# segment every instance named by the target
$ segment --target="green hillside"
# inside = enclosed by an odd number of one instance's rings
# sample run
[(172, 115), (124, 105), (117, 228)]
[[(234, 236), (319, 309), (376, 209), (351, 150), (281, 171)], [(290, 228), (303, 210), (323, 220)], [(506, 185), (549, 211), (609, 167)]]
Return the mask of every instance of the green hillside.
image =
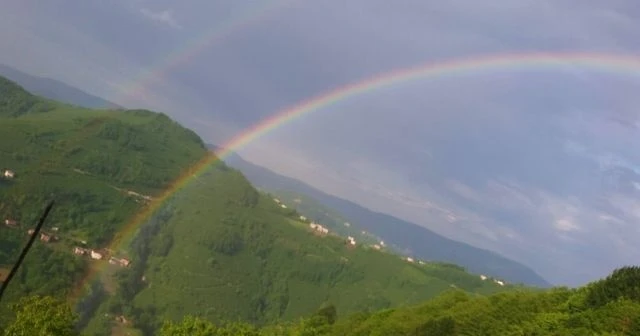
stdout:
[[(431, 300), (412, 306), (351, 314), (345, 314), (331, 305), (324, 305), (313, 313), (302, 319), (259, 327), (240, 321), (230, 321), (214, 323), (200, 317), (190, 316), (164, 322), (158, 334), (162, 336), (188, 335), (193, 336), (300, 336), (304, 335), (325, 336), (472, 336), (494, 335), (517, 336), (579, 336), (592, 335), (615, 336), (640, 336), (640, 267), (626, 267), (616, 270), (606, 278), (577, 289), (557, 288), (537, 291), (529, 290), (513, 291), (485, 296), (470, 295), (460, 290), (452, 289)], [(73, 321), (77, 318), (65, 304), (49, 297), (26, 297), (16, 306), (17, 316), (5, 330), (5, 335), (24, 335), (49, 334), (68, 336), (77, 335), (73, 328)]]
[[(0, 77), (0, 166), (3, 176), (0, 180), (0, 280), (2, 280), (28, 237), (27, 231), (32, 228), (47, 200), (55, 199), (56, 205), (42, 231), (59, 240), (49, 242), (37, 241), (3, 299), (9, 301), (28, 293), (56, 293), (64, 296), (91, 264), (87, 259), (73, 256), (71, 250), (75, 245), (98, 249), (106, 246), (113, 236), (130, 217), (147, 205), (143, 195), (153, 196), (164, 189), (186, 168), (208, 153), (196, 134), (183, 128), (164, 115), (145, 111), (114, 112), (103, 110), (90, 110), (74, 107), (33, 96), (13, 83)], [(15, 172), (14, 178), (4, 178), (5, 169)], [(0, 320), (4, 317), (6, 305), (0, 305)], [(16, 222), (6, 226), (6, 219)]]
[[(194, 178), (193, 182), (166, 202), (137, 232), (135, 239), (120, 252), (105, 249), (124, 226), (187, 169), (210, 154), (199, 137), (162, 114), (141, 110), (117, 111), (85, 109), (33, 96), (10, 81), (0, 78), (0, 159), (3, 176), (0, 181), (0, 274), (4, 278), (46, 202), (55, 198), (56, 205), (43, 230), (52, 240), (38, 240), (0, 304), (0, 327), (13, 317), (8, 308), (20, 298), (31, 294), (54, 295), (65, 299), (89, 269), (104, 269), (97, 281), (86, 288), (76, 306), (80, 315), (79, 326), (94, 336), (138, 330), (152, 335), (165, 319), (179, 319), (185, 314), (198, 314), (212, 321), (240, 320), (258, 324), (294, 319), (311, 313), (324, 303), (332, 303), (345, 313), (411, 304), (430, 298), (453, 287), (481, 294), (511, 289), (468, 273), (455, 265), (411, 263), (396, 256), (362, 246), (348, 247), (344, 238), (332, 235), (320, 236), (313, 234), (295, 210), (281, 208), (269, 197), (260, 193), (236, 170), (219, 163)], [(102, 260), (93, 260), (86, 255), (73, 255), (74, 247), (94, 249), (107, 257)], [(133, 260), (129, 267), (107, 264), (110, 256)], [(4, 178), (5, 169), (15, 173)]]
[[(280, 175), (270, 170), (247, 161), (235, 153), (225, 158), (225, 162), (230, 166), (239, 170), (256, 186), (264, 190), (277, 195), (285, 193), (301, 195), (305, 195), (307, 199), (312, 200), (338, 213), (350, 223), (377, 237), (381, 237), (389, 247), (394, 247), (399, 251), (408, 251), (416, 257), (428, 260), (434, 260), (458, 264), (475, 273), (491, 275), (502, 278), (510, 282), (540, 287), (552, 287), (549, 283), (534, 271), (522, 264), (491, 251), (475, 247), (465, 243), (447, 238), (417, 224), (408, 222), (398, 218), (366, 208), (347, 200), (330, 195), (303, 182), (292, 178)], [(209, 144), (209, 148), (216, 147)]]
[(328, 208), (316, 200), (306, 195), (289, 190), (270, 190), (268, 193), (289, 207), (295, 209), (309, 221), (321, 224), (337, 234), (344, 237), (351, 236), (355, 238), (357, 242), (369, 245), (379, 245), (383, 239), (368, 232), (355, 223), (352, 223), (338, 212)]
[(111, 316), (123, 314), (140, 328), (150, 334), (166, 319), (178, 319), (187, 314), (199, 315), (210, 321), (240, 320), (258, 324), (291, 320), (312, 313), (324, 303), (331, 303), (344, 313), (379, 309), (418, 303), (453, 287), (479, 294), (485, 294), (511, 289), (468, 273), (458, 266), (444, 264), (409, 262), (396, 255), (381, 252), (366, 246), (348, 247), (344, 238), (332, 235), (320, 236), (313, 233), (294, 210), (280, 208), (268, 195), (259, 194), (238, 172), (220, 165), (203, 174), (174, 197), (133, 244), (135, 266), (121, 278), (118, 293), (101, 307), (97, 319), (91, 322), (88, 330), (96, 332), (108, 322)]

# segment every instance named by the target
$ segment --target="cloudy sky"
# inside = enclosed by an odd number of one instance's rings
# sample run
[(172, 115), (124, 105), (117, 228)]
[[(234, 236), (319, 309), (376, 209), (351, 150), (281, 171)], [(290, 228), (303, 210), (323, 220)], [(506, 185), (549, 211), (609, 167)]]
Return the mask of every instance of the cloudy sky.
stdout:
[[(587, 67), (573, 67), (567, 62), (550, 68), (531, 64), (488, 71), (467, 71), (439, 77), (425, 77), (361, 94), (318, 109), (279, 128), (239, 151), (245, 158), (371, 208), (419, 223), (451, 238), (487, 248), (524, 263), (555, 284), (578, 285), (605, 275), (615, 267), (640, 261), (640, 153), (638, 126), (640, 66), (623, 68), (609, 62), (609, 71)], [(96, 0), (70, 1), (0, 0), (0, 62), (33, 74), (55, 78), (126, 106), (145, 107), (163, 111), (195, 130), (207, 141), (221, 144), (248, 127), (291, 106), (345, 86), (402, 68), (489, 55), (540, 52), (595, 53), (632, 56), (640, 51), (640, 3), (633, 0), (502, 0), (480, 1), (370, 0), (332, 1), (272, 0), (239, 1), (223, 0)]]

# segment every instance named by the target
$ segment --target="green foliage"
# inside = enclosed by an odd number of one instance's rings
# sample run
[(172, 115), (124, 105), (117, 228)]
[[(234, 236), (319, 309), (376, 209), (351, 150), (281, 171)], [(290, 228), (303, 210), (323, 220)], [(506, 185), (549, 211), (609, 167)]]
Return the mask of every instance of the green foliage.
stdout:
[(48, 296), (46, 297), (32, 296), (21, 299), (18, 304), (14, 305), (15, 318), (4, 331), (4, 336), (24, 336), (47, 335), (66, 336), (77, 335), (74, 329), (74, 324), (77, 318), (73, 313), (69, 305), (64, 302)]
[[(90, 266), (88, 260), (71, 254), (72, 248), (86, 240), (88, 248), (104, 248), (133, 217), (147, 206), (145, 196), (154, 197), (161, 193), (190, 167), (209, 155), (202, 141), (193, 132), (182, 127), (164, 115), (146, 111), (119, 111), (91, 110), (46, 100), (32, 95), (10, 81), (0, 78), (0, 168), (13, 170), (18, 174), (11, 180), (0, 178), (0, 220), (11, 218), (18, 221), (18, 228), (0, 227), (0, 273), (11, 267), (27, 238), (27, 231), (33, 227), (45, 204), (55, 198), (56, 204), (43, 229), (46, 233), (52, 233), (60, 238), (59, 242), (46, 243), (37, 241), (8, 290), (5, 299), (9, 303), (28, 293), (66, 295)], [(160, 252), (168, 250), (172, 244), (171, 237), (164, 237), (155, 248)], [(3, 303), (0, 307), (0, 325), (5, 320), (8, 305)]]

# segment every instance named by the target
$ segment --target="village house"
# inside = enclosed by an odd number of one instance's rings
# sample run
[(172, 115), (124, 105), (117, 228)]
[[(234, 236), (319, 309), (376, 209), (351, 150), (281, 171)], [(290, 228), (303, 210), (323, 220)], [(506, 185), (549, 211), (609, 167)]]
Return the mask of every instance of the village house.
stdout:
[(308, 219), (304, 216), (300, 216), (300, 218), (299, 216), (300, 220), (305, 221)]
[(494, 282), (499, 285), (502, 286), (506, 285), (503, 283), (505, 282), (496, 279), (495, 278)]
[(86, 249), (79, 247), (74, 247), (73, 252), (74, 254), (79, 255), (85, 255), (87, 251)]
[(410, 257), (407, 257), (406, 260), (407, 261), (411, 263), (415, 262), (414, 261), (414, 259)]
[(373, 245), (373, 248), (377, 250), (380, 250), (381, 248), (381, 246), (377, 244)]
[(40, 236), (40, 240), (44, 242), (50, 242), (52, 238), (52, 236), (45, 233), (41, 233)]
[(345, 227), (349, 227), (352, 225), (350, 223), (346, 222), (344, 224)]
[(384, 241), (380, 241), (380, 244), (383, 248), (385, 245)]
[(487, 276), (483, 275), (480, 275), (481, 280), (483, 280), (483, 281), (487, 279)]
[(12, 170), (7, 170), (5, 169), (3, 173), (3, 176), (8, 179), (11, 179), (15, 177), (15, 172), (11, 171)]
[(281, 208), (285, 209), (288, 207), (284, 204), (280, 204)]
[(354, 237), (350, 236), (348, 236), (347, 239), (348, 243), (352, 246), (355, 246), (356, 245), (356, 241)]
[(100, 260), (104, 257), (103, 256), (102, 254), (97, 252), (93, 250), (91, 250), (90, 253), (91, 258), (96, 260)]
[(9, 227), (16, 227), (17, 225), (17, 221), (10, 219), (5, 219), (5, 225)]
[(275, 202), (279, 204), (280, 204), (280, 200), (276, 198), (273, 198), (274, 202)]
[(319, 224), (314, 223), (310, 223), (309, 225), (311, 229), (318, 233), (325, 234), (329, 233), (328, 229)]
[(125, 258), (121, 258), (119, 262), (121, 266), (126, 267), (128, 267), (130, 264), (130, 260), (129, 260)]
[(28, 231), (28, 235), (31, 236), (34, 234), (35, 230), (33, 229), (29, 229)]
[(425, 262), (421, 260), (419, 262), (420, 265), (425, 265)]

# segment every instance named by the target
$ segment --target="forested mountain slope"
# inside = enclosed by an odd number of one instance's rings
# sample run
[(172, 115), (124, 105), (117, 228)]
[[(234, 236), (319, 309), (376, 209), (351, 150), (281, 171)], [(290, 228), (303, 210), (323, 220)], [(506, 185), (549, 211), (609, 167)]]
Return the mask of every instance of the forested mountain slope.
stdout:
[[(510, 282), (542, 287), (547, 287), (551, 286), (548, 282), (530, 268), (524, 265), (493, 252), (475, 247), (467, 244), (444, 237), (426, 228), (383, 213), (376, 212), (349, 201), (325, 193), (301, 181), (280, 175), (263, 167), (251, 163), (243, 159), (236, 153), (225, 158), (226, 163), (239, 170), (255, 185), (277, 196), (285, 196), (295, 193), (319, 203), (344, 217), (351, 224), (376, 236), (381, 238), (390, 245), (395, 245), (399, 251), (410, 250), (415, 257), (454, 263), (463, 266), (472, 272), (492, 275), (503, 278)], [(209, 145), (209, 149), (216, 146)]]
[[(0, 326), (12, 319), (10, 304), (27, 295), (42, 294), (66, 298), (78, 285), (90, 285), (76, 306), (80, 315), (79, 326), (94, 335), (105, 335), (126, 330), (154, 334), (166, 318), (179, 319), (185, 314), (198, 314), (214, 322), (230, 319), (260, 324), (293, 319), (311, 313), (324, 303), (334, 304), (344, 313), (413, 304), (454, 287), (476, 294), (485, 294), (512, 289), (448, 264), (410, 262), (398, 256), (361, 244), (349, 245), (343, 237), (315, 232), (292, 209), (283, 209), (270, 198), (260, 193), (238, 172), (219, 162), (194, 171), (199, 162), (212, 156), (199, 137), (162, 114), (141, 110), (117, 111), (84, 109), (34, 96), (7, 79), (0, 78), (0, 159), (2, 171), (0, 186), (0, 276), (6, 275), (46, 202), (52, 198), (57, 202), (43, 231), (0, 304)], [(160, 204), (154, 203), (158, 197), (177, 184), (185, 186)], [(85, 283), (80, 281), (89, 270), (99, 271), (95, 282)], [(112, 241), (123, 234), (133, 239), (130, 244), (113, 245)], [(150, 218), (136, 216), (152, 205), (158, 209)], [(102, 255), (101, 260), (88, 257), (91, 250)], [(177, 183), (180, 177), (189, 179), (191, 183)]]

